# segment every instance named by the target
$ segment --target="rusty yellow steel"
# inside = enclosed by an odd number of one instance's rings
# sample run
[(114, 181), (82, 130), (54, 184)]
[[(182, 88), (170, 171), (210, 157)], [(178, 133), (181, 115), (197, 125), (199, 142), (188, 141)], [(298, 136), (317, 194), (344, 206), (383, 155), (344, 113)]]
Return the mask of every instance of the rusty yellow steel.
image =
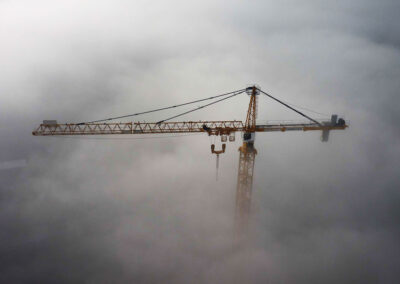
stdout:
[(240, 121), (198, 121), (196, 122), (190, 121), (184, 122), (174, 122), (152, 123), (141, 122), (111, 123), (97, 123), (75, 124), (42, 124), (31, 133), (35, 136), (64, 135), (96, 135), (119, 134), (148, 134), (181, 133), (204, 132), (210, 135), (220, 135), (243, 130), (243, 123)]
[[(254, 146), (254, 137), (249, 139), (245, 139), (244, 135), (243, 144), (239, 149), (239, 162), (237, 184), (235, 210), (235, 236), (237, 240), (241, 240), (246, 234), (250, 213), (254, 167), (255, 159), (257, 152)], [(245, 125), (245, 133), (248, 135), (256, 131), (256, 114), (257, 106), (256, 93), (257, 89), (253, 85)]]
[(224, 142), (222, 145), (222, 149), (220, 150), (215, 150), (215, 144), (212, 144), (211, 147), (211, 153), (214, 154), (218, 155), (224, 153), (225, 153), (226, 148), (226, 144)]
[(239, 161), (237, 183), (236, 197), (235, 212), (235, 236), (237, 240), (243, 239), (247, 230), (249, 218), (250, 218), (250, 211), (252, 191), (253, 178), (255, 159), (257, 152), (253, 144), (251, 144), (244, 142), (242, 146), (239, 149)]
[(255, 86), (252, 87), (252, 92), (249, 105), (247, 114), (246, 119), (245, 125), (247, 133), (248, 132), (254, 132), (256, 127), (256, 107), (257, 109), (256, 102), (256, 94), (257, 90)]
[[(245, 124), (241, 121), (200, 121), (194, 122), (189, 121), (185, 122), (166, 122), (158, 124), (156, 123), (135, 122), (119, 123), (98, 123), (76, 124), (71, 123), (63, 124), (41, 124), (31, 133), (35, 136), (76, 135), (97, 135), (120, 134), (149, 134), (172, 133), (181, 133), (204, 132), (210, 135), (228, 135), (231, 133), (245, 131)], [(335, 126), (325, 125), (321, 126), (314, 123), (302, 123), (294, 124), (276, 123), (274, 124), (256, 125), (255, 132), (298, 131), (325, 130), (344, 130), (348, 125), (340, 126)]]

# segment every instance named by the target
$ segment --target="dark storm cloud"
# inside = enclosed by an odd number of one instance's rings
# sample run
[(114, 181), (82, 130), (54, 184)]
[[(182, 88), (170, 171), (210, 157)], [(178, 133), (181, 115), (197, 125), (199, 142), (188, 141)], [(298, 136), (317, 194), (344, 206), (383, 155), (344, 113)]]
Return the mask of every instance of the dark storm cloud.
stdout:
[[(15, 160), (26, 160), (26, 167), (0, 170), (1, 225), (0, 246), (1, 282), (87, 283), (165, 283), (395, 283), (399, 281), (399, 193), (398, 168), (400, 160), (398, 98), (400, 68), (398, 6), (396, 2), (337, 1), (333, 3), (284, 1), (278, 4), (261, 1), (214, 2), (195, 4), (179, 1), (153, 4), (103, 1), (54, 3), (46, 0), (33, 4), (27, 1), (3, 1), (0, 5), (0, 36), (4, 39), (0, 53), (1, 128), (0, 163)], [(231, 244), (238, 141), (228, 145), (228, 153), (221, 158), (219, 183), (215, 182), (215, 159), (209, 155), (209, 138), (201, 136), (147, 140), (95, 140), (76, 138), (32, 137), (30, 133), (41, 120), (84, 121), (124, 114), (186, 101), (240, 88), (253, 82), (284, 100), (325, 113), (338, 112), (351, 122), (347, 131), (331, 133), (331, 142), (324, 144), (318, 141), (320, 133), (258, 134), (253, 206), (252, 237), (248, 248), (236, 248)], [(244, 97), (184, 119), (243, 119), (248, 98)], [(265, 98), (260, 98), (259, 120), (296, 118)], [(149, 121), (168, 117), (167, 113), (139, 118)]]

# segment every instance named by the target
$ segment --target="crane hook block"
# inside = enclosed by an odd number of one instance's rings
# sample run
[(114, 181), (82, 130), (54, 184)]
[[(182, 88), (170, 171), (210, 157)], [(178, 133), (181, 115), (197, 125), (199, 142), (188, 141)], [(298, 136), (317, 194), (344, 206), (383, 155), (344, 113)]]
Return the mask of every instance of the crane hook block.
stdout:
[(217, 150), (216, 152), (215, 147), (215, 146), (213, 143), (211, 146), (211, 152), (212, 154), (216, 154), (218, 155), (224, 153), (225, 153), (226, 145), (224, 142), (222, 145), (222, 150)]

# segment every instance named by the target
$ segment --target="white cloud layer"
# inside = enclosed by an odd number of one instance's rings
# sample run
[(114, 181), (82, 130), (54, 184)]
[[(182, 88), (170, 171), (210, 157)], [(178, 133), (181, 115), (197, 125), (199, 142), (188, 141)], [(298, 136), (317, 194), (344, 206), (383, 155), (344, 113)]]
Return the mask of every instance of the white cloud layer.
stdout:
[[(1, 220), (3, 227), (0, 237), (0, 283), (38, 282), (43, 283), (161, 283), (397, 283), (399, 259), (399, 192), (398, 171), (400, 156), (399, 107), (400, 71), (399, 4), (395, 1), (336, 1), (332, 3), (284, 1), (200, 1), (0, 1), (0, 135), (0, 161), (20, 161), (26, 167), (4, 166), (0, 173)], [(210, 155), (211, 140), (205, 136), (140, 140), (98, 140), (79, 138), (32, 137), (31, 131), (44, 119), (72, 122), (93, 120), (166, 106), (242, 88), (253, 82), (282, 100), (320, 112), (311, 116), (319, 117), (337, 113), (350, 122), (350, 129), (331, 133), (330, 143), (319, 143), (319, 133), (277, 133), (257, 135), (256, 147), (259, 153), (256, 159), (251, 240), (248, 248), (235, 248), (231, 242), (239, 142), (228, 144), (227, 153), (221, 156), (219, 182), (215, 181), (215, 158)], [(181, 119), (244, 119), (249, 98), (244, 96)], [(259, 97), (259, 121), (299, 118), (266, 98)], [(174, 112), (139, 117), (140, 121), (159, 121)]]

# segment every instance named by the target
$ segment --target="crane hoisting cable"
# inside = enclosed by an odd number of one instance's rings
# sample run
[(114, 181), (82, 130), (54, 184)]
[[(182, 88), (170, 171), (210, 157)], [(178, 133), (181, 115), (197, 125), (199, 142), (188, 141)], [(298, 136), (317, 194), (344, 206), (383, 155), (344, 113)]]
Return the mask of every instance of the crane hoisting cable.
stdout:
[(219, 162), (219, 154), (217, 154), (216, 157), (216, 181), (218, 181), (218, 176)]

